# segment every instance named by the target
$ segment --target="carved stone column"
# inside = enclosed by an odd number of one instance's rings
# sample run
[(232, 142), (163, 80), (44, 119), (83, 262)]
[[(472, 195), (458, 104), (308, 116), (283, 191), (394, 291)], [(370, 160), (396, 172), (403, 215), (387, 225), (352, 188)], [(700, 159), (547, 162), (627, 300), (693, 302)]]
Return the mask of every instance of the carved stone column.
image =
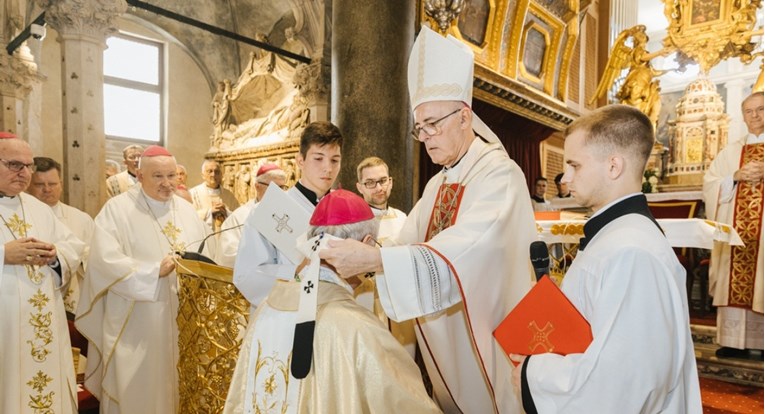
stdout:
[(378, 156), (386, 161), (395, 180), (390, 202), (392, 206), (408, 211), (413, 203), (413, 150), (415, 142), (410, 138), (411, 120), (407, 87), (407, 64), (409, 52), (414, 40), (415, 0), (394, 1), (380, 0), (369, 1), (347, 0), (333, 0), (332, 5), (332, 75), (331, 118), (340, 128), (344, 136), (343, 160), (340, 181), (343, 187), (355, 191), (356, 174), (355, 167), (366, 156)]
[(29, 139), (23, 127), (23, 101), (29, 95), (33, 88), (39, 81), (36, 65), (26, 46), (22, 46), (11, 56), (3, 50), (0, 54), (0, 103), (2, 110), (0, 110), (0, 130), (14, 133), (25, 139)]
[(64, 177), (68, 203), (94, 216), (98, 213), (106, 197), (104, 165), (105, 149), (103, 102), (103, 54), (106, 36), (115, 30), (115, 19), (126, 10), (126, 3), (122, 0), (100, 0), (96, 2), (76, 0), (38, 0), (38, 4), (45, 9), (47, 23), (58, 32), (62, 58), (62, 85)]

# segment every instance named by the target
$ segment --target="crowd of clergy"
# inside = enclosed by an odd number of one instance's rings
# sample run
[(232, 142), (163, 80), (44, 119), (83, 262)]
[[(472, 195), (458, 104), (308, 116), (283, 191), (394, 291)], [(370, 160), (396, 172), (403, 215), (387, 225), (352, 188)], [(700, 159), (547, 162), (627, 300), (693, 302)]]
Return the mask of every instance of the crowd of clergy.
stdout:
[[(655, 139), (650, 119), (632, 107), (611, 104), (581, 117), (565, 130), (565, 172), (555, 179), (561, 198), (570, 196), (592, 211), (578, 253), (560, 288), (591, 328), (592, 341), (583, 352), (567, 354), (514, 351), (508, 355), (493, 336), (494, 330), (535, 284), (528, 246), (537, 239), (532, 202), (522, 170), (507, 154), (500, 140), (472, 110), (473, 53), (465, 44), (422, 27), (410, 54), (408, 82), (415, 124), (412, 136), (442, 170), (430, 180), (409, 215), (387, 204), (394, 184), (385, 160), (372, 156), (357, 164), (357, 193), (334, 189), (342, 161), (343, 134), (330, 122), (311, 122), (302, 133), (297, 161), (302, 177), (289, 189), (285, 173), (275, 164), (261, 164), (255, 176), (256, 197), (241, 205), (222, 184), (221, 164), (208, 159), (201, 163), (203, 183), (187, 189), (186, 171), (164, 147), (131, 145), (123, 150), (125, 169), (106, 178), (109, 198), (95, 219), (61, 202), (63, 166), (48, 157), (35, 157), (26, 141), (9, 133), (0, 134), (0, 251), (4, 257), (0, 270), (0, 413), (76, 413), (77, 387), (66, 313), (89, 344), (83, 386), (99, 400), (101, 413), (178, 413), (178, 290), (176, 274), (179, 253), (199, 250), (218, 264), (233, 268), (234, 283), (252, 307), (226, 402), (224, 413), (607, 413), (702, 413), (685, 286), (685, 273), (640, 191), (643, 171)], [(718, 220), (731, 220), (738, 193), (758, 188), (762, 213), (762, 93), (749, 97), (742, 107), (752, 134), (722, 154), (727, 166), (714, 164), (706, 183)], [(748, 278), (758, 284), (749, 298), (728, 303), (729, 276), (715, 276), (715, 306), (731, 307), (720, 316), (747, 326), (759, 317), (759, 339), (731, 328), (720, 331), (724, 345), (738, 349), (762, 349), (762, 247)], [(300, 238), (274, 229), (274, 222), (303, 230)], [(736, 258), (728, 252), (718, 272), (727, 272)], [(539, 204), (544, 204), (544, 179), (537, 181)]]

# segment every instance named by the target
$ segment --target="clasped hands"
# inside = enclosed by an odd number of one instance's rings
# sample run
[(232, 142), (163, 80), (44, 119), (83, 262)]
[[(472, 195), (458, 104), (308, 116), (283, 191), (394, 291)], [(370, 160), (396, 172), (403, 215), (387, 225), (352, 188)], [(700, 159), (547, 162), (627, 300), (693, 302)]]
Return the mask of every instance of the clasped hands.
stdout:
[(56, 262), (57, 254), (56, 248), (53, 244), (44, 242), (32, 237), (25, 237), (5, 243), (4, 248), (4, 263), (11, 265), (37, 265), (39, 266), (53, 264)]
[(734, 173), (733, 177), (734, 181), (746, 181), (755, 183), (759, 182), (763, 180), (763, 173), (764, 167), (762, 162), (757, 162), (751, 161), (746, 164)]

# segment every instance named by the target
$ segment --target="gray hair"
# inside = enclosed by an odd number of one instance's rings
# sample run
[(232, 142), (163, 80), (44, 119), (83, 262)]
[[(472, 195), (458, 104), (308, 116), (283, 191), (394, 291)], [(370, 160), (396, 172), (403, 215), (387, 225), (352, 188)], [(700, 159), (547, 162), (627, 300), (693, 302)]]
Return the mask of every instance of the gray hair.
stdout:
[(376, 239), (379, 226), (379, 221), (376, 217), (372, 219), (355, 223), (339, 225), (321, 226), (310, 226), (307, 234), (307, 238), (310, 239), (322, 233), (329, 234), (342, 239), (353, 239), (361, 242), (367, 235), (369, 235)]
[(281, 178), (286, 180), (287, 177), (285, 172), (281, 169), (275, 169), (266, 172), (257, 177), (257, 181), (263, 183), (269, 183), (276, 179)]

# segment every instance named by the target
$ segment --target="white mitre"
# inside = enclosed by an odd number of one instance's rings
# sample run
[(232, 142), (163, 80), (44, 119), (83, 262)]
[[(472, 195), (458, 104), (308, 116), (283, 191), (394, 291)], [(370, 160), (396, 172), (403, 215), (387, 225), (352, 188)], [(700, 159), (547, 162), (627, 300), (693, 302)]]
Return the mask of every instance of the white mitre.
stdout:
[[(470, 47), (450, 35), (444, 37), (426, 26), (422, 26), (421, 30), (415, 41), (409, 57), (408, 68), (408, 84), (411, 106), (414, 111), (421, 103), (436, 101), (461, 101), (472, 108), (472, 93), (474, 62), (474, 55)], [(472, 126), (475, 133), (490, 142), (501, 143), (499, 139), (473, 111), (473, 119)]]

